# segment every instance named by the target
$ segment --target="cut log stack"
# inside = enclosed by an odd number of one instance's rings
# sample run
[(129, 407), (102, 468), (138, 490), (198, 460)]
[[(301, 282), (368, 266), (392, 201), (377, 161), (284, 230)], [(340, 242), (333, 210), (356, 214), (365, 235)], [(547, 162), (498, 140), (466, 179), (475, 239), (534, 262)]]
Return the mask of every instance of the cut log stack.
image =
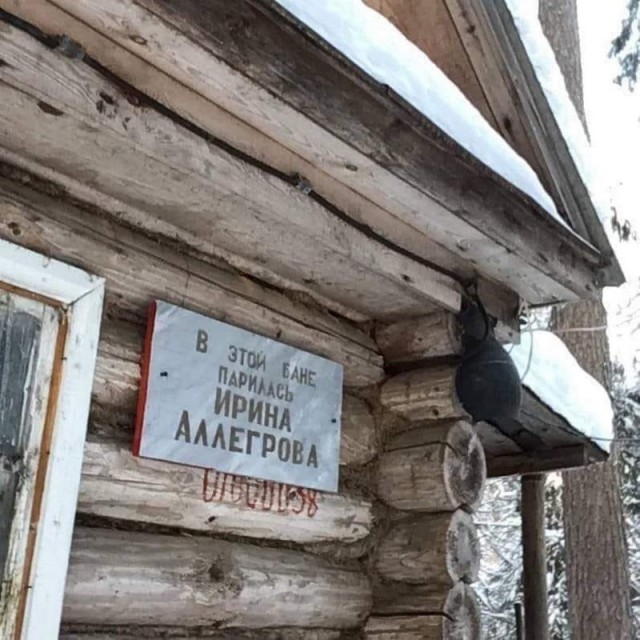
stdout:
[(455, 390), (455, 357), (460, 347), (454, 318), (450, 314), (440, 313), (430, 316), (379, 328), (376, 335), (387, 366), (414, 367), (388, 379), (381, 387), (380, 402), (386, 415), (382, 422), (390, 429), (384, 451), (377, 460), (374, 480), (377, 496), (392, 509), (373, 558), (375, 578), (373, 613), (365, 626), (365, 637), (371, 640), (480, 640), (481, 630), (479, 607), (470, 584), (477, 579), (480, 556), (479, 542), (471, 513), (482, 497), (486, 476), (486, 464), (482, 446), (457, 398)]

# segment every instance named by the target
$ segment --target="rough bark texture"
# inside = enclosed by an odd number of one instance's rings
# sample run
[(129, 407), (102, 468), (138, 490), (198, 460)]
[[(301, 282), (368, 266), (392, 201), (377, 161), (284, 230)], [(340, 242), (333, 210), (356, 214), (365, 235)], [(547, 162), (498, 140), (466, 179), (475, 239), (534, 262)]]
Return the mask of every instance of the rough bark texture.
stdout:
[[(608, 462), (563, 473), (563, 501), (567, 562), (567, 576), (569, 599), (569, 612), (572, 637), (578, 640), (601, 640), (605, 638), (632, 639), (629, 594), (629, 584), (626, 543), (625, 539), (615, 455), (615, 450)], [(607, 387), (609, 368), (609, 345), (604, 331), (563, 333), (563, 339), (582, 367)], [(553, 323), (556, 328), (593, 327), (606, 325), (606, 313), (601, 300), (579, 302), (557, 310), (554, 314)]]
[[(606, 463), (563, 473), (563, 501), (570, 625), (573, 638), (581, 640), (600, 640), (604, 638), (628, 639), (632, 638), (627, 554), (614, 448), (610, 460)], [(540, 0), (539, 14), (543, 28), (559, 62), (570, 96), (586, 128), (576, 0)], [(604, 385), (608, 387), (610, 355), (606, 332), (575, 332), (562, 334), (563, 339), (582, 367)], [(555, 310), (552, 321), (555, 328), (594, 327), (606, 325), (606, 311), (601, 299), (578, 302)]]
[(539, 16), (543, 30), (553, 49), (557, 60), (565, 79), (568, 91), (584, 127), (587, 132), (583, 93), (583, 81), (580, 54), (580, 43), (576, 0), (539, 0)]

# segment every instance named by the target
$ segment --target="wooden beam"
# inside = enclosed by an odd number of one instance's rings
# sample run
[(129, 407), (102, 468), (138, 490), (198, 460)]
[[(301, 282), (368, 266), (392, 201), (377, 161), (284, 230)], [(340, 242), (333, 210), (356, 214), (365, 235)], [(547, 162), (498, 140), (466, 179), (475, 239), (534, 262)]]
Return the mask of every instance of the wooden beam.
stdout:
[(499, 477), (540, 472), (558, 471), (585, 466), (603, 459), (596, 457), (586, 444), (576, 444), (569, 446), (544, 451), (516, 453), (509, 455), (487, 456), (487, 473), (489, 477)]
[(545, 478), (544, 474), (524, 475), (521, 480), (522, 488), (522, 533), (523, 555), (523, 578), (525, 630), (526, 637), (538, 640), (549, 640), (549, 623), (545, 532), (546, 528), (544, 508), (545, 502), (544, 496)]
[(603, 257), (603, 284), (616, 286), (623, 282), (624, 278), (590, 194), (557, 121), (505, 2), (489, 0), (445, 0), (496, 118), (508, 131), (503, 133), (516, 149), (538, 168), (546, 186), (577, 232), (599, 249)]
[[(416, 229), (420, 238), (427, 236), (480, 267), (488, 276), (516, 289), (529, 301), (569, 298), (593, 288), (592, 270), (598, 258), (530, 202), (511, 191), (464, 154), (452, 159), (440, 132), (392, 96), (381, 96), (378, 86), (318, 42), (295, 23), (266, 18), (261, 11), (277, 11), (277, 7), (262, 2), (260, 12), (247, 3), (220, 3), (203, 10), (199, 4), (148, 2), (150, 12), (127, 0), (111, 4), (108, 13), (97, 2), (78, 4), (59, 0), (55, 3), (113, 41), (239, 117), (334, 178)], [(41, 5), (25, 9), (13, 0), (3, 0), (3, 5), (38, 23)], [(309, 90), (333, 96), (330, 111), (325, 100), (310, 97)], [(394, 156), (393, 166), (385, 167), (377, 159)], [(91, 30), (78, 40), (91, 48)], [(464, 185), (465, 207), (460, 208), (460, 185)], [(393, 132), (388, 130), (389, 112), (394, 114)], [(495, 214), (508, 210), (514, 212), (513, 218)], [(535, 239), (523, 229), (538, 229)], [(46, 29), (46, 20), (40, 16), (40, 25)], [(342, 140), (348, 131), (348, 145)], [(244, 25), (241, 31), (232, 25)]]
[[(7, 63), (0, 68), (4, 128), (0, 137), (1, 146), (53, 171), (91, 184), (118, 200), (150, 212), (168, 222), (197, 233), (239, 255), (259, 260), (290, 279), (311, 283), (318, 292), (363, 313), (383, 317), (432, 309), (434, 303), (455, 311), (460, 308), (459, 286), (453, 279), (388, 246), (342, 218), (290, 182), (236, 156), (202, 136), (192, 132), (152, 108), (131, 103), (125, 91), (81, 61), (51, 50), (23, 32), (7, 25), (0, 47), (0, 57)], [(26, 118), (32, 126), (21, 127)], [(12, 134), (22, 129), (21, 136)]]
[(80, 528), (76, 529), (70, 560), (63, 613), (63, 623), (92, 625), (107, 624), (115, 620), (126, 630), (131, 626), (180, 625), (184, 627), (257, 628), (281, 626), (342, 629), (359, 627), (371, 610), (371, 588), (367, 576), (357, 570), (336, 566), (314, 555), (288, 550), (268, 548), (201, 537), (187, 537)]

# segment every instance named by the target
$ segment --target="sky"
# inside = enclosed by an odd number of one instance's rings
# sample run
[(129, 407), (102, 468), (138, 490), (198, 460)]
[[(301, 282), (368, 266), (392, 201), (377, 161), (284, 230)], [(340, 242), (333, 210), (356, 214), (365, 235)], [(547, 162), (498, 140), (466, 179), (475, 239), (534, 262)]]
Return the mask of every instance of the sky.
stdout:
[[(618, 34), (621, 22), (625, 14), (626, 0), (578, 0), (578, 9), (586, 111), (594, 158), (600, 179), (600, 188), (606, 190), (622, 221), (628, 219), (640, 237), (640, 82), (634, 94), (625, 86), (621, 87), (612, 82), (618, 72), (617, 62), (608, 56), (611, 41)], [(638, 383), (633, 373), (640, 373), (640, 242), (618, 243), (615, 248), (628, 282), (619, 289), (605, 289), (605, 302), (609, 315), (612, 356), (623, 364), (628, 375), (628, 381)]]

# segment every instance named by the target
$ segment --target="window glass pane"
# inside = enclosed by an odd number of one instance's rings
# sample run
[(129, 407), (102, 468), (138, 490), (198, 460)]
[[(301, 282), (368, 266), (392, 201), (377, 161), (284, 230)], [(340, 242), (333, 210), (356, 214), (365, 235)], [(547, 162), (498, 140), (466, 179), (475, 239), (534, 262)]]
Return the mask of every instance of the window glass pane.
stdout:
[(11, 532), (11, 528), (17, 493), (25, 475), (25, 457), (31, 429), (32, 415), (30, 408), (32, 402), (42, 320), (41, 314), (36, 315), (17, 308), (8, 295), (0, 296), (0, 570), (4, 576)]

